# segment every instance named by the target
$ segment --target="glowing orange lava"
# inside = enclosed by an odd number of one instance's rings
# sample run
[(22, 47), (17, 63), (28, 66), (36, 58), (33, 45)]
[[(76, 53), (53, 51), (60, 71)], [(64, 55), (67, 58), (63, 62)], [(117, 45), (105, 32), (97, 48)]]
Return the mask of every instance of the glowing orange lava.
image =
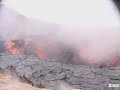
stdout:
[(12, 54), (17, 54), (18, 55), (23, 53), (23, 51), (17, 48), (16, 47), (16, 43), (11, 41), (9, 41), (5, 43), (6, 49), (7, 49), (7, 53)]
[(46, 58), (46, 54), (44, 48), (38, 48), (37, 50), (37, 54), (38, 58), (41, 58), (39, 59), (44, 60)]

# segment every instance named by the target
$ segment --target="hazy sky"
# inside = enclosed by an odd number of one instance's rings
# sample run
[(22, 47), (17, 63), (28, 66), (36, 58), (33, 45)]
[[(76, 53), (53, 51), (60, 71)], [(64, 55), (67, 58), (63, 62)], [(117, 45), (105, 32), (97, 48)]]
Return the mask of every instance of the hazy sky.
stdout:
[(13, 8), (25, 15), (30, 17), (39, 18), (39, 19), (51, 22), (55, 22), (61, 24), (72, 25), (95, 26), (116, 26), (120, 25), (119, 22), (118, 17), (119, 19), (118, 12), (117, 13), (116, 8), (111, 1), (112, 0), (6, 0), (5, 4), (9, 5), (8, 6)]
[[(6, 0), (4, 3), (8, 6), (28, 17), (37, 18), (47, 22), (54, 22), (60, 24), (64, 24), (62, 25), (56, 25), (51, 26), (45, 23), (45, 25), (41, 24), (39, 21), (32, 19), (27, 19), (26, 24), (24, 24), (20, 17), (13, 17), (17, 14), (13, 13), (9, 13), (12, 14), (8, 18), (7, 20), (6, 17), (4, 22), (5, 28), (3, 31), (5, 31), (10, 34), (10, 32), (12, 36), (14, 31), (14, 33), (18, 33), (20, 32), (25, 33), (29, 31), (29, 34), (43, 34), (44, 31), (48, 33), (49, 30), (50, 35), (52, 35), (56, 37), (56, 39), (63, 41), (66, 45), (70, 44), (70, 46), (75, 47), (76, 50), (78, 50), (79, 55), (86, 59), (87, 60), (91, 60), (91, 62), (96, 62), (103, 61), (107, 58), (107, 60), (111, 60), (107, 57), (109, 56), (109, 58), (114, 57), (110, 55), (117, 52), (120, 45), (120, 32), (118, 27), (116, 29), (116, 26), (120, 26), (120, 17), (118, 13), (117, 9), (113, 3), (111, 1), (113, 0)], [(10, 19), (12, 21), (13, 19), (13, 23), (9, 23)], [(55, 35), (51, 34), (51, 31), (53, 31)], [(8, 13), (3, 16), (7, 17)], [(21, 23), (24, 26), (26, 27), (21, 27)], [(18, 18), (16, 19), (15, 19), (15, 23), (13, 18)], [(10, 39), (12, 38), (7, 37)], [(55, 26), (56, 28), (53, 27)], [(89, 28), (92, 27), (94, 28)]]

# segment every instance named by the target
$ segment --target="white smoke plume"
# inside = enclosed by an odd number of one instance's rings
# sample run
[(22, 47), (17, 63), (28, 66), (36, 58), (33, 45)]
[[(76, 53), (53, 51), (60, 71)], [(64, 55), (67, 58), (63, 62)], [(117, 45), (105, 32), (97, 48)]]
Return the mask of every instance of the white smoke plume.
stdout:
[[(0, 19), (0, 32), (6, 39), (10, 39), (15, 38), (19, 36), (19, 34), (25, 35), (28, 34), (28, 35), (33, 34), (35, 35), (40, 34), (48, 36), (49, 35), (54, 36), (56, 40), (60, 40), (66, 44), (68, 44), (77, 49), (80, 56), (81, 57), (85, 59), (85, 62), (90, 63), (98, 63), (107, 62), (111, 61), (111, 57), (112, 59), (117, 52), (118, 56), (120, 53), (120, 39), (119, 41), (120, 35), (120, 25), (118, 12), (114, 4), (109, 0), (90, 0), (92, 1), (84, 0), (84, 1), (80, 3), (77, 1), (67, 1), (69, 0), (62, 1), (58, 3), (54, 0), (50, 1), (48, 5), (46, 2), (38, 1), (31, 1), (33, 0), (27, 1), (17, 0), (17, 3), (9, 3), (13, 1), (6, 0), (5, 4), (9, 6), (11, 8), (8, 8), (4, 7), (0, 12), (1, 12)], [(23, 9), (19, 8), (23, 5)], [(15, 11), (17, 11), (23, 15), (19, 14)], [(28, 4), (26, 3), (30, 3), (30, 7)], [(34, 8), (36, 4), (37, 8)], [(11, 10), (12, 7), (15, 10)], [(37, 20), (39, 19), (43, 20), (41, 21)], [(26, 16), (27, 17), (23, 17), (22, 15)], [(64, 7), (67, 5), (69, 7)], [(34, 18), (39, 18), (37, 19), (32, 19)], [(52, 3), (55, 2), (55, 4)], [(48, 6), (49, 8), (46, 7)], [(56, 24), (53, 23), (58, 23)]]

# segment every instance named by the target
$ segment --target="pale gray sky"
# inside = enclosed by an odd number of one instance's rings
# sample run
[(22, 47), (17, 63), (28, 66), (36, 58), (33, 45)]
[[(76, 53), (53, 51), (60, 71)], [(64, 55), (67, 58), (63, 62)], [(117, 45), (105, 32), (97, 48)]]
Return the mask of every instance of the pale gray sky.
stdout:
[(109, 1), (112, 1), (110, 0), (6, 0), (5, 4), (12, 8), (16, 9), (18, 11), (26, 16), (31, 17), (38, 18), (45, 21), (58, 23), (58, 24), (73, 25), (90, 26), (118, 26), (120, 25), (118, 11), (116, 11), (116, 9), (113, 3)]
[[(5, 29), (3, 29), (12, 35), (14, 34), (12, 33), (19, 33), (19, 32), (33, 34), (40, 34), (46, 32), (50, 32), (53, 31), (56, 37), (56, 41), (58, 39), (62, 41), (66, 44), (68, 45), (69, 44), (77, 49), (80, 56), (81, 58), (81, 56), (87, 60), (91, 60), (91, 62), (99, 62), (104, 61), (107, 57), (107, 60), (112, 60), (110, 56), (114, 53), (118, 52), (118, 49), (120, 45), (120, 18), (117, 10), (115, 6), (111, 1), (112, 0), (6, 0), (6, 2), (4, 2), (7, 6), (12, 8), (19, 12), (28, 17), (37, 18), (45, 22), (46, 20), (45, 25), (35, 19), (26, 19), (28, 20), (26, 24), (24, 25), (27, 25), (27, 29), (23, 27), (21, 27), (21, 23), (24, 27), (23, 23), (24, 24), (20, 17), (15, 17), (17, 18), (14, 23), (14, 14), (17, 15), (14, 13), (10, 13), (10, 17), (6, 18), (3, 18), (6, 20), (4, 21)], [(48, 22), (52, 22), (56, 23), (64, 25), (58, 25), (56, 28), (56, 24), (52, 24), (54, 25), (52, 27), (50, 23), (46, 24)], [(3, 16), (7, 17), (8, 13)], [(11, 20), (10, 24), (9, 20)], [(13, 19), (13, 23), (11, 23), (12, 21)], [(109, 57), (110, 59), (108, 59), (108, 55)]]

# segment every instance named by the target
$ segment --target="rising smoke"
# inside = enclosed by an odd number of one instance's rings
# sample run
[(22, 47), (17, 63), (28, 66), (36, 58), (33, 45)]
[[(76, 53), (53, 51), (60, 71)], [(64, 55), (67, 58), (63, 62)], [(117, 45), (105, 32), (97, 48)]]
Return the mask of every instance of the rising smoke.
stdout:
[[(96, 15), (91, 17), (93, 21), (93, 23), (95, 19), (97, 24), (94, 24), (96, 23), (91, 24), (92, 22), (83, 19), (80, 24), (80, 25), (74, 26), (76, 25), (67, 25), (57, 24), (39, 21), (38, 19), (28, 18), (18, 13), (10, 8), (3, 6), (0, 12), (0, 34), (7, 40), (20, 38), (24, 38), (24, 36), (28, 35), (39, 35), (47, 37), (50, 36), (54, 37), (56, 41), (58, 41), (62, 42), (72, 48), (75, 49), (80, 58), (83, 58), (84, 62), (89, 63), (87, 64), (98, 63), (105, 63), (112, 62), (113, 58), (116, 57), (116, 54), (120, 55), (120, 39), (119, 41), (120, 35), (120, 26), (118, 12), (113, 4), (113, 3), (108, 0), (97, 0), (105, 3), (103, 4), (107, 6), (106, 13), (109, 11), (113, 16), (110, 17), (108, 14), (110, 20), (108, 21), (111, 23), (110, 25), (106, 23), (105, 25), (104, 21), (105, 22), (109, 19), (104, 19), (108, 17), (106, 16), (108, 15), (104, 13), (106, 12), (100, 13), (99, 13), (99, 17), (97, 16), (96, 18)], [(103, 14), (106, 15), (104, 18), (101, 18), (101, 20), (99, 19)], [(88, 24), (84, 25), (81, 24), (84, 21), (86, 24), (88, 21)], [(87, 16), (88, 16), (89, 19), (89, 14), (92, 12), (89, 12)], [(101, 9), (98, 9), (98, 12), (101, 12), (99, 10)], [(99, 23), (100, 22), (103, 22), (103, 24)], [(96, 2), (94, 0), (92, 1)], [(83, 13), (84, 12), (80, 13), (83, 14)], [(116, 23), (117, 21), (117, 25)]]

